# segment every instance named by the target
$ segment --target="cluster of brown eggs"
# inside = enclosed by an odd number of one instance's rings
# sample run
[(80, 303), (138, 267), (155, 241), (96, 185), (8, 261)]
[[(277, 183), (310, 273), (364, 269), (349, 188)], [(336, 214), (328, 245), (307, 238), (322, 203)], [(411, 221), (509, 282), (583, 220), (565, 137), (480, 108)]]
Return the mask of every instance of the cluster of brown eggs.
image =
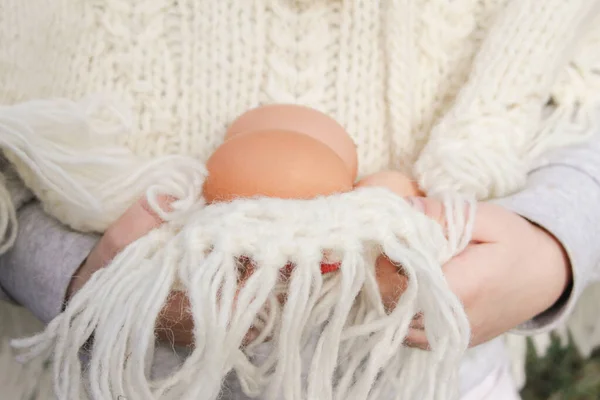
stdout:
[[(391, 170), (382, 171), (357, 180), (358, 168), (358, 158), (355, 143), (343, 127), (334, 119), (314, 109), (298, 105), (276, 104), (255, 108), (243, 114), (234, 121), (227, 130), (224, 143), (216, 149), (207, 162), (208, 176), (202, 189), (207, 203), (230, 201), (235, 199), (262, 196), (289, 199), (307, 199), (347, 192), (359, 187), (375, 186), (386, 187), (402, 197), (421, 195), (417, 185), (404, 174)], [(340, 264), (323, 261), (321, 268), (323, 273), (335, 272)], [(377, 262), (379, 267), (397, 270), (383, 255)], [(284, 270), (290, 272), (292, 266), (288, 265)]]
[(358, 158), (355, 144), (343, 127), (331, 117), (314, 109), (298, 105), (276, 104), (255, 108), (243, 114), (234, 121), (227, 130), (224, 143), (214, 152), (207, 162), (208, 176), (203, 191), (206, 202), (228, 201), (238, 198), (262, 196), (291, 199), (306, 199), (350, 191), (355, 187), (384, 186), (401, 196), (419, 195), (418, 187), (405, 175), (396, 171), (382, 171), (365, 177), (356, 182), (358, 170)]

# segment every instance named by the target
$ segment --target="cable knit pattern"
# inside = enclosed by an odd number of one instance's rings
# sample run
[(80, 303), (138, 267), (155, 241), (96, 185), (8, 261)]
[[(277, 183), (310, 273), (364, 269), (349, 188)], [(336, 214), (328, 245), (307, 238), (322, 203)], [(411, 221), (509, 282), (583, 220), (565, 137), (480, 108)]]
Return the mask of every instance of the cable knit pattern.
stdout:
[[(223, 377), (235, 370), (245, 394), (270, 399), (375, 399), (388, 398), (454, 399), (457, 364), (467, 346), (469, 334), (465, 314), (443, 279), (440, 264), (468, 244), (472, 224), (473, 200), (504, 196), (522, 187), (528, 172), (542, 162), (549, 149), (585, 140), (591, 126), (599, 126), (592, 113), (600, 106), (600, 29), (597, 23), (600, 1), (578, 0), (251, 0), (1, 0), (0, 17), (0, 146), (22, 179), (48, 212), (75, 229), (102, 232), (144, 192), (155, 207), (156, 194), (165, 193), (180, 199), (168, 215), (166, 226), (131, 245), (112, 265), (97, 274), (42, 334), (15, 343), (34, 357), (53, 353), (56, 392), (61, 399), (79, 399), (82, 374), (75, 344), (84, 344), (94, 331), (95, 345), (89, 360), (90, 396), (94, 399), (125, 397), (151, 399), (218, 398)], [(266, 103), (299, 103), (333, 115), (347, 130), (357, 145), (360, 176), (386, 168), (398, 168), (416, 179), (428, 195), (444, 198), (449, 219), (447, 236), (404, 201), (380, 189), (307, 202), (248, 199), (220, 206), (204, 204), (201, 191), (206, 159), (221, 142), (229, 122), (249, 108)], [(197, 344), (192, 355), (173, 376), (154, 382), (143, 373), (153, 353), (153, 326), (164, 300), (172, 288), (185, 288), (191, 297)], [(373, 279), (376, 249), (383, 249), (411, 278), (396, 313), (386, 316)], [(426, 354), (400, 346), (412, 315), (423, 309), (433, 351)], [(251, 323), (261, 324), (271, 336), (271, 347), (263, 367), (251, 349), (238, 350)], [(258, 278), (240, 293), (241, 310), (230, 311), (236, 296), (236, 257), (243, 255), (258, 260)], [(301, 263), (288, 285), (286, 306), (277, 306), (279, 268), (291, 260)], [(341, 272), (331, 279), (321, 277), (318, 267), (322, 250), (342, 254)], [(11, 200), (0, 191), (0, 232), (15, 210)], [(457, 194), (462, 201), (447, 200)]]
[[(576, 83), (567, 78), (573, 72), (564, 70), (575, 46), (589, 16), (595, 15), (595, 2), (517, 2), (503, 10), (509, 0), (390, 0), (379, 2), (304, 0), (266, 0), (243, 2), (196, 0), (191, 1), (63, 0), (50, 6), (40, 0), (6, 0), (1, 7), (0, 19), (17, 22), (3, 24), (0, 40), (0, 79), (4, 90), (0, 99), (5, 105), (40, 97), (64, 97), (76, 100), (95, 92), (109, 93), (131, 108), (135, 128), (123, 140), (136, 154), (153, 156), (161, 154), (190, 154), (205, 160), (219, 144), (228, 122), (249, 108), (263, 103), (286, 102), (305, 104), (331, 114), (345, 126), (358, 145), (361, 175), (394, 166), (410, 173), (432, 130), (451, 108), (461, 119), (453, 123), (450, 115), (436, 130), (476, 131), (484, 149), (501, 134), (485, 134), (495, 139), (483, 138), (480, 115), (498, 119), (484, 130), (511, 132), (517, 148), (522, 148), (540, 125), (539, 109), (552, 95), (568, 108), (587, 98), (589, 91), (569, 96)], [(575, 59), (585, 82), (595, 78), (593, 50)], [(530, 159), (513, 168), (521, 177), (528, 171)], [(425, 188), (434, 186), (422, 171), (416, 173)], [(422, 158), (439, 159), (438, 151), (429, 147)], [(518, 178), (504, 190), (509, 190), (523, 180)], [(459, 104), (453, 98), (462, 90)], [(471, 78), (472, 61), (478, 53)], [(44, 14), (30, 11), (44, 8)]]

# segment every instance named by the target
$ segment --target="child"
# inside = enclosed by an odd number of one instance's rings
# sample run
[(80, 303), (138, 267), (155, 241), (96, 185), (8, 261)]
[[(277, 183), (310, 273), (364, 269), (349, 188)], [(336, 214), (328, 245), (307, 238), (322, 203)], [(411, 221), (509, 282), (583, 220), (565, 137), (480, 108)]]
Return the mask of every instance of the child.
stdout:
[[(0, 70), (2, 103), (57, 96), (73, 98), (102, 90), (126, 99), (136, 113), (137, 130), (123, 141), (137, 154), (184, 153), (205, 160), (223, 138), (219, 135), (233, 118), (256, 104), (295, 102), (321, 109), (341, 121), (358, 145), (361, 175), (392, 167), (414, 176), (429, 194), (445, 185), (497, 202), (515, 213), (492, 213), (484, 206), (477, 216), (483, 243), (506, 239), (498, 269), (519, 258), (518, 241), (508, 241), (521, 233), (533, 241), (527, 248), (531, 254), (552, 254), (551, 271), (544, 275), (537, 264), (513, 264), (530, 279), (517, 284), (517, 275), (496, 298), (477, 298), (469, 313), (477, 344), (485, 342), (472, 357), (466, 356), (461, 388), (464, 398), (510, 398), (499, 390), (517, 391), (507, 375), (501, 342), (489, 340), (520, 324), (525, 330), (550, 329), (566, 316), (583, 287), (596, 276), (593, 250), (570, 236), (575, 226), (596, 231), (592, 203), (575, 195), (584, 181), (597, 200), (599, 188), (590, 177), (598, 171), (597, 159), (569, 156), (587, 150), (575, 149), (552, 159), (552, 163), (532, 172), (534, 160), (525, 159), (522, 139), (533, 132), (556, 130), (547, 142), (539, 141), (539, 154), (559, 143), (576, 143), (592, 132), (566, 135), (564, 118), (586, 94), (577, 93), (565, 70), (574, 59), (572, 49), (580, 45), (600, 2), (525, 1), (388, 1), (264, 0), (243, 2), (202, 0), (172, 2), (86, 2), (82, 0), (51, 5), (33, 0), (0, 9), (0, 21), (17, 21), (2, 25), (8, 33), (0, 36)], [(40, 282), (31, 282), (36, 266), (43, 268), (23, 237), (24, 223), (14, 249), (2, 258), (2, 264), (20, 266), (2, 268), (0, 282), (12, 296), (48, 320), (59, 311), (55, 295), (50, 311), (28, 294)], [(141, 219), (138, 226), (118, 226), (112, 230), (127, 240), (102, 239), (77, 273), (78, 264), (65, 265), (57, 289), (66, 290), (66, 278), (75, 275), (75, 289), (124, 245), (158, 223)], [(534, 304), (522, 303), (534, 277), (547, 275), (555, 279), (534, 295)], [(503, 295), (521, 300), (522, 307), (481, 311)], [(554, 217), (575, 197), (578, 202), (568, 228)], [(72, 261), (81, 259), (90, 247), (86, 244), (76, 256), (63, 249), (57, 253)], [(461, 154), (462, 143), (477, 144), (481, 152)], [(493, 252), (468, 260), (468, 266), (488, 261)], [(424, 347), (417, 328), (407, 343)], [(434, 219), (434, 202), (417, 203)], [(506, 198), (523, 183), (530, 172), (529, 188)], [(505, 180), (492, 169), (500, 164), (512, 178)], [(19, 218), (41, 218), (39, 210), (30, 209)], [(499, 329), (489, 315), (512, 321)], [(517, 231), (500, 232), (507, 217)], [(54, 226), (53, 235), (72, 235)], [(481, 366), (482, 353), (494, 357)], [(593, 105), (583, 102), (580, 111), (587, 112)], [(554, 180), (562, 182), (560, 188), (549, 188)], [(546, 106), (552, 117), (540, 116)], [(526, 225), (518, 214), (532, 221)], [(467, 174), (476, 178), (460, 180)]]

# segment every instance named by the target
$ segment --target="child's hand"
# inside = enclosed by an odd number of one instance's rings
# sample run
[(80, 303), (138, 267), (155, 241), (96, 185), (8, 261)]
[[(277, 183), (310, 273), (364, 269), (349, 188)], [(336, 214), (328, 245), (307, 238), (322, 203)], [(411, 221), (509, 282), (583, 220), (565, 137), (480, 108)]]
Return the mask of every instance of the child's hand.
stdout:
[[(142, 199), (129, 208), (118, 220), (109, 227), (85, 261), (73, 277), (67, 293), (67, 300), (71, 298), (90, 278), (95, 272), (108, 265), (113, 258), (128, 245), (162, 224), (162, 219), (152, 211), (146, 200)], [(165, 340), (178, 345), (190, 345), (193, 340), (193, 321), (188, 312), (188, 303), (185, 294), (180, 292), (173, 292), (170, 297), (157, 322), (157, 334), (161, 340)], [(161, 200), (161, 207), (168, 207), (169, 200)]]
[[(152, 230), (160, 226), (163, 222), (159, 216), (154, 213), (145, 200), (140, 200), (132, 206), (116, 221), (108, 228), (75, 274), (67, 291), (67, 300), (69, 300), (90, 278), (93, 273), (109, 264), (112, 259), (122, 250), (131, 243), (140, 238)], [(160, 205), (166, 205), (166, 201)]]
[[(108, 265), (113, 258), (127, 246), (159, 226), (164, 222), (150, 207), (144, 197), (130, 207), (114, 224), (109, 227), (85, 261), (73, 277), (67, 293), (67, 300), (71, 298), (90, 278), (95, 272)], [(189, 300), (184, 292), (172, 291), (157, 321), (156, 333), (160, 340), (179, 346), (186, 346), (193, 345), (193, 318), (189, 311)], [(168, 209), (171, 200), (164, 198), (159, 201), (159, 205), (164, 209)], [(256, 336), (256, 332), (250, 331), (246, 338), (246, 343)], [(242, 277), (240, 285), (243, 285), (245, 279), (249, 276), (249, 272)]]
[[(450, 286), (464, 304), (472, 329), (471, 347), (493, 339), (550, 308), (560, 298), (571, 282), (571, 271), (567, 256), (562, 246), (551, 234), (514, 213), (494, 204), (478, 203), (472, 244), (463, 252), (452, 259), (443, 268)], [(428, 198), (418, 198), (415, 203), (429, 216), (445, 226), (443, 207), (439, 202)], [(427, 341), (421, 320), (417, 318), (407, 339), (408, 345), (427, 349)]]
[(376, 266), (376, 277), (381, 295), (384, 306), (388, 310), (392, 310), (396, 305), (400, 297), (407, 287), (407, 278), (398, 267), (390, 262), (388, 258), (382, 255), (377, 259)]

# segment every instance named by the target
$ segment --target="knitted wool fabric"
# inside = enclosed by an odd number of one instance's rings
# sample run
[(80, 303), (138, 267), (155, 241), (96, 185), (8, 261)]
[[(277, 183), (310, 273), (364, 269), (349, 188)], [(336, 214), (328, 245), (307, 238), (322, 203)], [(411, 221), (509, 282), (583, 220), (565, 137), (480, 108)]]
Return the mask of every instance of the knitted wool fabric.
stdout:
[[(457, 194), (469, 202), (506, 195), (522, 187), (529, 170), (541, 162), (548, 149), (585, 140), (600, 102), (598, 28), (593, 29), (600, 1), (522, 0), (386, 0), (375, 2), (340, 0), (169, 1), (165, 0), (62, 0), (49, 5), (41, 0), (4, 0), (0, 6), (0, 98), (7, 106), (0, 108), (0, 146), (47, 211), (75, 229), (102, 231), (144, 192), (172, 194), (181, 199), (165, 225), (127, 248), (110, 266), (96, 275), (42, 334), (16, 343), (38, 355), (53, 353), (56, 391), (61, 399), (81, 399), (81, 373), (77, 350), (95, 333), (88, 374), (91, 398), (182, 398), (217, 399), (223, 377), (234, 369), (246, 394), (285, 399), (378, 399), (391, 392), (391, 398), (452, 399), (455, 395), (455, 369), (470, 335), (463, 309), (446, 285), (439, 266), (467, 244), (473, 209), (448, 197)], [(199, 190), (206, 173), (202, 164), (222, 140), (227, 124), (247, 109), (264, 103), (299, 103), (319, 109), (336, 118), (357, 142), (360, 175), (395, 167), (416, 178), (428, 195), (446, 198), (450, 229), (447, 233), (386, 190), (365, 190), (309, 201), (257, 199), (205, 206)], [(195, 323), (196, 349), (180, 370), (163, 381), (153, 381), (145, 374), (152, 354), (154, 321), (173, 286), (187, 290)], [(403, 267), (410, 284), (392, 315), (385, 315), (374, 279), (373, 261), (380, 250)], [(432, 351), (427, 353), (401, 347), (411, 316), (423, 310)], [(251, 256), (259, 267), (236, 299), (237, 256)], [(340, 255), (341, 272), (323, 278), (317, 268), (324, 249)], [(282, 290), (277, 271), (289, 260), (298, 265), (288, 285)], [(262, 324), (263, 334), (243, 350), (238, 347), (251, 324)], [(284, 306), (278, 303), (276, 294), (285, 289), (288, 295)], [(108, 102), (93, 94), (107, 93)]]

